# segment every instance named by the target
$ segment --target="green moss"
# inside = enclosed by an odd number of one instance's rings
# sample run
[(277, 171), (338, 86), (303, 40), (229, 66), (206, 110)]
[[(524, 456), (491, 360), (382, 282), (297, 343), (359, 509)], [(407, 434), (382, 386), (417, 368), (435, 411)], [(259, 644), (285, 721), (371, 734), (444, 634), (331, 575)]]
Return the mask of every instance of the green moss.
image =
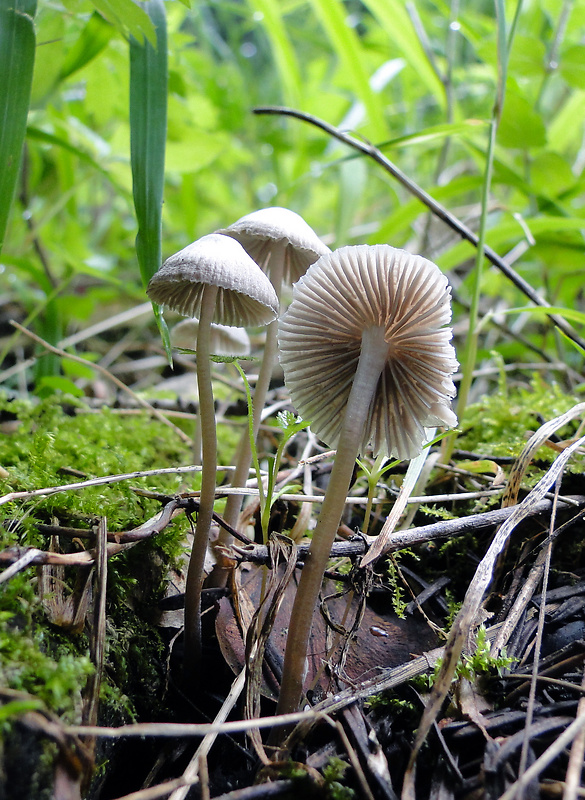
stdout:
[[(191, 450), (167, 427), (144, 414), (121, 416), (107, 409), (96, 415), (80, 404), (66, 410), (53, 398), (36, 403), (0, 397), (0, 418), (11, 423), (12, 430), (0, 439), (0, 463), (9, 476), (0, 482), (0, 494), (80, 481), (63, 470), (74, 469), (90, 477), (191, 464)], [(152, 704), (161, 687), (164, 673), (163, 646), (152, 616), (165, 582), (168, 565), (183, 552), (188, 521), (181, 516), (162, 533), (108, 559), (106, 656), (100, 713), (112, 721), (133, 718)], [(27, 568), (0, 586), (0, 686), (34, 694), (52, 711), (70, 721), (80, 721), (81, 693), (92, 670), (86, 634), (73, 633), (49, 621), (39, 597), (39, 582), (34, 568)], [(56, 494), (50, 497), (11, 502), (0, 507), (0, 547), (33, 546), (48, 550), (49, 540), (37, 530), (39, 521), (89, 529), (97, 518), (106, 517), (109, 530), (125, 530), (141, 524), (160, 509), (160, 503), (133, 492), (132, 485), (174, 495), (192, 476), (157, 476)], [(68, 567), (58, 575), (60, 589), (66, 598), (73, 592), (80, 568)], [(91, 545), (60, 537), (59, 547), (72, 552)]]
[(502, 670), (510, 667), (517, 659), (507, 657), (505, 647), (499, 656), (495, 657), (490, 655), (490, 643), (488, 642), (486, 630), (484, 626), (480, 626), (477, 631), (476, 636), (476, 646), (474, 652), (468, 655), (463, 655), (457, 667), (457, 675), (471, 680), (475, 680), (486, 674), (501, 674)]
[[(526, 441), (526, 432), (537, 430), (542, 423), (562, 414), (581, 401), (577, 397), (567, 394), (558, 384), (547, 382), (539, 375), (535, 375), (528, 386), (508, 386), (501, 380), (498, 391), (483, 398), (480, 402), (470, 405), (466, 410), (462, 431), (457, 441), (458, 448), (483, 455), (500, 456), (518, 456)], [(538, 455), (551, 460), (553, 453), (543, 448)]]
[[(0, 491), (5, 493), (76, 482), (81, 478), (67, 474), (62, 470), (76, 470), (89, 478), (104, 475), (191, 464), (189, 448), (167, 427), (145, 415), (120, 416), (107, 409), (97, 414), (83, 412), (70, 415), (52, 401), (46, 399), (36, 406), (0, 399), (0, 414), (16, 415), (20, 423), (15, 431), (1, 440), (0, 447), (0, 463), (9, 474), (8, 478), (0, 483)], [(82, 491), (61, 493), (33, 502), (36, 509), (42, 508), (46, 516), (54, 515), (62, 520), (106, 515), (111, 529), (129, 527), (138, 519), (143, 520), (145, 513), (155, 513), (158, 504), (138, 497), (131, 489), (129, 481), (115, 484), (88, 488)], [(133, 481), (134, 485), (170, 493), (176, 492), (186, 476), (155, 476)], [(14, 513), (14, 506), (7, 511)]]
[(337, 757), (331, 757), (323, 769), (323, 776), (325, 783), (325, 796), (331, 800), (352, 800), (356, 795), (355, 791), (343, 783), (345, 773), (349, 766), (348, 764)]
[(0, 685), (5, 688), (29, 693), (39, 698), (46, 706), (69, 722), (80, 722), (81, 691), (93, 669), (87, 653), (87, 641), (83, 636), (70, 637), (63, 634), (57, 629), (39, 622), (42, 618), (41, 604), (35, 592), (35, 586), (29, 575), (21, 573), (4, 585), (0, 597)]

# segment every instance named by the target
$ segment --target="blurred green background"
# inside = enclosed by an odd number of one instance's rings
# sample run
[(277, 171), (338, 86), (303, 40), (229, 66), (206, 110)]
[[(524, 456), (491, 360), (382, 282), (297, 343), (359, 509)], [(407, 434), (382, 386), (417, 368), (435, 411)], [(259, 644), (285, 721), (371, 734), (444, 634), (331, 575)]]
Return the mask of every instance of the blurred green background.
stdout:
[[(196, 238), (262, 206), (284, 205), (300, 213), (330, 246), (384, 242), (426, 255), (447, 271), (455, 289), (455, 333), (464, 337), (476, 274), (475, 254), (379, 166), (305, 123), (282, 116), (256, 116), (251, 110), (258, 105), (284, 105), (312, 114), (377, 146), (411, 178), (475, 230), (484, 219), (486, 239), (553, 305), (583, 312), (585, 53), (585, 4), (584, 0), (507, 2), (363, 0), (219, 0), (208, 2), (108, 0), (17, 0), (29, 19), (35, 42), (11, 56), (5, 34), (0, 40), (2, 74), (13, 76), (0, 91), (5, 119), (26, 121), (24, 145), (12, 195), (6, 170), (0, 195), (0, 223), (12, 200), (0, 260), (1, 334), (9, 336), (8, 319), (16, 315), (50, 343), (146, 299), (143, 284), (161, 260)], [(506, 361), (537, 359), (526, 343), (579, 369), (583, 354), (558, 336), (542, 316), (515, 314), (502, 320), (526, 338), (518, 341), (486, 319), (479, 342), (479, 359), (495, 348)], [(486, 265), (479, 281), (479, 319), (492, 310), (526, 305), (525, 299), (496, 269)], [(486, 175), (489, 132), (497, 123), (492, 176)], [(0, 136), (0, 154), (5, 164), (15, 155), (6, 133)], [(62, 366), (45, 358), (43, 370), (55, 374)], [(161, 146), (165, 138), (165, 108), (168, 112), (164, 177)], [(26, 60), (33, 72), (28, 108)], [(2, 0), (5, 22), (15, 3)], [(12, 338), (2, 354), (10, 365)], [(495, 102), (505, 95), (501, 119)], [(143, 243), (135, 249), (139, 223)], [(130, 53), (136, 61), (131, 80)], [(487, 202), (480, 201), (487, 180)], [(162, 225), (157, 218), (162, 198)]]

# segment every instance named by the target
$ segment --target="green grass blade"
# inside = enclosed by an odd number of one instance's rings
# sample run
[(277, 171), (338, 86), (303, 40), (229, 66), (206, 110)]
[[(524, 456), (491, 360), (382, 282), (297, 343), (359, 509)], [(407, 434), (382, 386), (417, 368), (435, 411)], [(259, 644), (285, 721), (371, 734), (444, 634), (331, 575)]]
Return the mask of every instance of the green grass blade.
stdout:
[(123, 195), (128, 190), (118, 182), (114, 182), (112, 174), (105, 168), (90, 154), (79, 147), (70, 143), (62, 136), (47, 132), (37, 127), (28, 125), (26, 134), (29, 141), (35, 141), (47, 144), (54, 148), (60, 148), (70, 154), (75, 156), (81, 161), (94, 169), (115, 186), (116, 191)]
[(524, 306), (506, 309), (497, 312), (508, 315), (515, 314), (527, 314), (539, 317), (545, 317), (551, 314), (556, 314), (578, 324), (585, 325), (585, 313), (579, 311), (575, 309), (571, 309), (560, 306), (552, 306), (548, 307), (540, 306)]
[[(547, 235), (552, 236), (566, 232), (573, 232), (578, 233), (584, 228), (583, 219), (579, 217), (542, 216), (540, 217), (527, 217), (522, 219), (523, 226), (517, 219), (506, 219), (489, 229), (487, 236), (489, 245), (494, 249), (500, 251), (515, 245), (527, 235), (525, 229), (529, 231), (533, 238), (546, 240)], [(435, 259), (437, 263), (444, 271), (448, 271), (473, 256), (475, 250), (474, 246), (467, 242), (458, 242)], [(557, 244), (558, 248), (563, 245), (563, 240), (559, 238)]]
[[(439, 105), (444, 107), (446, 102), (444, 86), (430, 63), (406, 9), (406, 4), (401, 0), (364, 0), (364, 4), (377, 20), (396, 48), (404, 57), (416, 73), (421, 81), (430, 91)], [(393, 58), (396, 54), (393, 50), (388, 56)]]
[[(494, 118), (497, 126), (503, 110), (507, 76), (507, 69), (509, 54), (505, 12), (505, 5), (504, 0), (495, 0), (497, 28), (497, 61), (498, 65), (497, 76), (498, 75), (496, 96), (494, 110)], [(522, 4), (519, 1), (517, 8)]]
[(387, 128), (383, 121), (383, 105), (370, 86), (371, 71), (367, 67), (364, 49), (356, 33), (347, 23), (347, 11), (339, 0), (312, 0), (312, 5), (324, 29), (334, 48), (339, 59), (352, 83), (357, 98), (363, 103), (367, 113), (368, 122), (374, 138), (379, 139), (384, 138), (387, 132)]
[(294, 49), (287, 33), (286, 26), (278, 0), (250, 0), (251, 7), (258, 13), (262, 14), (262, 24), (270, 41), (284, 91), (286, 102), (292, 106), (297, 107), (302, 104), (302, 81), (299, 67)]
[[(458, 390), (457, 411), (460, 422), (464, 417), (477, 358), (479, 331), (478, 327), (483, 271), (485, 259), (484, 249), (486, 241), (489, 203), (495, 156), (495, 149), (499, 123), (505, 101), (506, 81), (509, 54), (504, 0), (496, 0), (496, 13), (498, 48), (497, 71), (497, 86), (490, 126), (481, 201), (481, 209), (471, 302), (469, 317), (469, 327), (461, 360), (463, 377)], [(455, 444), (455, 434), (445, 439), (445, 446), (443, 450), (443, 458), (450, 459)], [(522, 0), (518, 0), (519, 6)]]
[(3, 78), (0, 82), (0, 163), (3, 167), (0, 171), (0, 252), (2, 251), (10, 207), (19, 170), (28, 114), (35, 54), (34, 16), (36, 12), (36, 0), (0, 0), (0, 74)]
[(106, 46), (115, 32), (114, 26), (108, 22), (98, 13), (94, 12), (83, 29), (76, 42), (68, 53), (59, 73), (58, 81), (62, 81), (82, 68), (96, 57)]
[[(130, 39), (130, 103), (131, 159), (134, 202), (138, 225), (136, 251), (144, 287), (160, 266), (162, 255), (162, 210), (167, 119), (167, 33), (164, 0), (149, 0), (140, 6), (148, 13), (156, 31), (157, 43), (156, 48), (147, 40)], [(170, 340), (159, 306), (154, 306), (155, 313), (167, 354), (170, 359)]]

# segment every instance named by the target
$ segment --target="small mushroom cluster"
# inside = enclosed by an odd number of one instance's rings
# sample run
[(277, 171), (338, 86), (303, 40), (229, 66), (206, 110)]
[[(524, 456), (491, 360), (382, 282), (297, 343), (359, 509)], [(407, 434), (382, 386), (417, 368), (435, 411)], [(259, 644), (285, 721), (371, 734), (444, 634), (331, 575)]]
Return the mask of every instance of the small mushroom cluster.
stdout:
[[(201, 596), (205, 560), (211, 529), (215, 496), (217, 463), (217, 444), (214, 402), (210, 368), (212, 327), (213, 323), (228, 326), (261, 326), (272, 323), (267, 336), (263, 362), (255, 392), (254, 405), (259, 410), (254, 420), (254, 434), (258, 429), (262, 409), (276, 357), (276, 327), (274, 323), (279, 311), (279, 296), (283, 280), (292, 275), (297, 277), (322, 254), (330, 251), (300, 216), (286, 209), (270, 208), (248, 215), (222, 231), (204, 236), (167, 259), (150, 281), (147, 290), (150, 299), (188, 317), (198, 317), (196, 346), (202, 469), (200, 503), (186, 583), (184, 653), (185, 672), (190, 675), (199, 665), (201, 654)], [(232, 485), (241, 487), (247, 478), (251, 459), (251, 451), (247, 435), (242, 438)], [(234, 528), (242, 499), (233, 494), (226, 512), (226, 521)], [(226, 572), (220, 572), (220, 580)]]
[[(216, 471), (215, 419), (209, 364), (211, 323), (242, 326), (268, 324), (264, 358), (255, 390), (254, 433), (258, 426), (274, 364), (277, 345), (286, 383), (296, 411), (310, 421), (313, 432), (337, 451), (330, 479), (296, 595), (289, 627), (278, 713), (294, 712), (301, 702), (307, 645), (322, 579), (345, 504), (356, 457), (367, 448), (403, 459), (418, 455), (425, 441), (425, 428), (438, 425), (450, 428), (458, 423), (450, 404), (455, 392), (452, 376), (458, 365), (451, 342), (450, 286), (438, 267), (427, 259), (384, 245), (342, 247), (332, 253), (298, 215), (284, 209), (267, 209), (245, 216), (229, 227), (204, 237), (168, 259), (148, 285), (150, 299), (190, 316), (200, 316), (197, 337), (197, 368), (202, 436), (202, 481), (200, 506), (187, 582), (185, 621), (185, 666), (189, 672), (197, 666), (201, 648), (199, 615), (204, 562), (212, 519)], [(250, 447), (242, 440), (233, 485), (244, 485), (250, 465)], [(294, 282), (292, 302), (277, 322), (282, 281)], [(225, 512), (226, 521), (235, 528), (240, 506), (240, 499), (229, 500)]]

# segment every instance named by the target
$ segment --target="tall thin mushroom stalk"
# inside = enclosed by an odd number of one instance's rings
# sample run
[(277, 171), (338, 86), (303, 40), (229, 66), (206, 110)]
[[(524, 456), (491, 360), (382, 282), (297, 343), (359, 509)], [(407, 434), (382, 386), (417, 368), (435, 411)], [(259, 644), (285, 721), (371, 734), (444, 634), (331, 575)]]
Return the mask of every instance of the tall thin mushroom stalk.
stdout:
[[(320, 256), (329, 253), (329, 249), (299, 214), (278, 206), (251, 212), (220, 232), (237, 240), (268, 276), (280, 301), (283, 283), (291, 283), (299, 279)], [(265, 402), (277, 357), (277, 320), (267, 326), (263, 356), (253, 395), (253, 436), (257, 437)], [(232, 477), (232, 486), (239, 487), (245, 485), (251, 462), (251, 447), (249, 437), (246, 431), (239, 445), (235, 471)], [(224, 520), (235, 529), (237, 526), (242, 497), (235, 494), (228, 497), (224, 513)], [(223, 545), (229, 544), (230, 538), (223, 528), (218, 541)], [(224, 569), (222, 574), (216, 575), (215, 585), (224, 583), (226, 573)]]
[(451, 317), (450, 290), (446, 279), (434, 263), (386, 245), (344, 247), (319, 259), (295, 286), (292, 303), (279, 322), (279, 348), (286, 384), (297, 412), (310, 421), (313, 432), (337, 451), (329, 483), (296, 594), (289, 627), (277, 714), (296, 711), (301, 701), (309, 637), (323, 577), (349, 489), (356, 457), (371, 444), (375, 455), (381, 452), (403, 459), (418, 455), (424, 443), (425, 427), (437, 425), (452, 427), (458, 422), (449, 403), (456, 393), (451, 377), (458, 365), (450, 340), (453, 332), (446, 326)]
[[(245, 330), (241, 327), (227, 326), (212, 323), (210, 327), (210, 338), (209, 347), (214, 356), (248, 356), (250, 352), (250, 340)], [(192, 351), (197, 342), (197, 338), (199, 327), (199, 320), (195, 318), (187, 318), (177, 323), (171, 331), (171, 343), (174, 348)], [(198, 418), (195, 422), (195, 429), (193, 437), (193, 465), (201, 466), (201, 428)]]
[(217, 445), (215, 411), (211, 377), (210, 344), (212, 320), (224, 325), (250, 326), (266, 324), (274, 319), (278, 311), (278, 299), (268, 278), (235, 240), (219, 234), (211, 234), (203, 237), (169, 258), (151, 279), (147, 291), (150, 299), (190, 317), (199, 316), (197, 340), (197, 377), (201, 436), (202, 470), (200, 504), (187, 576), (185, 603), (184, 664), (187, 682), (191, 679), (201, 660), (201, 592), (206, 552), (210, 534), (215, 496), (217, 463)]

